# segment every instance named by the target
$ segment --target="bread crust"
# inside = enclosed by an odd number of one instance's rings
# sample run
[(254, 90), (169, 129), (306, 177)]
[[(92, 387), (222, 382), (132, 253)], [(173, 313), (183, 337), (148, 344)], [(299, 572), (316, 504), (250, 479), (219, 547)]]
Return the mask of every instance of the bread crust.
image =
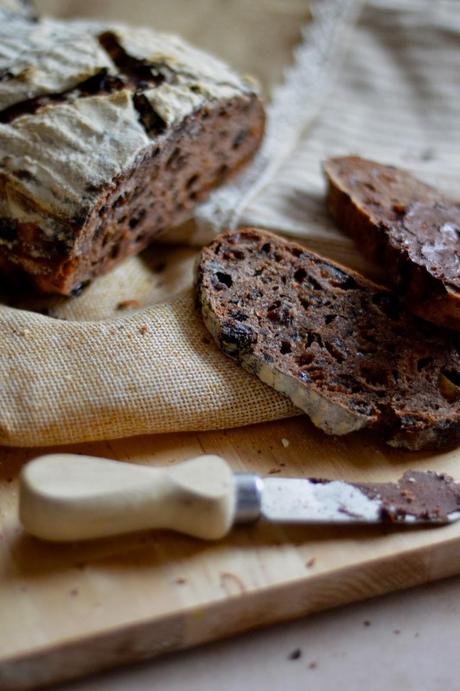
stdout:
[(460, 368), (459, 343), (456, 335), (429, 325), (411, 316), (390, 291), (339, 265), (266, 231), (246, 228), (221, 235), (203, 251), (197, 269), (197, 304), (206, 325), (220, 349), (264, 382), (286, 395), (311, 418), (312, 422), (329, 434), (342, 435), (365, 428), (380, 430), (390, 445), (414, 449), (443, 446), (458, 442), (460, 435)]
[(207, 196), (210, 190), (240, 169), (256, 152), (264, 131), (264, 109), (253, 82), (236, 74), (226, 64), (192, 47), (177, 37), (149, 30), (79, 21), (69, 22), (47, 19), (34, 22), (20, 16), (0, 25), (0, 41), (8, 58), (0, 71), (0, 264), (27, 272), (42, 291), (69, 294), (79, 291), (91, 278), (109, 269), (129, 254), (141, 251), (155, 236), (189, 217), (196, 204)]
[[(441, 194), (435, 189), (421, 182), (408, 172), (354, 156), (329, 159), (323, 166), (328, 183), (327, 206), (338, 226), (355, 240), (359, 248), (370, 260), (384, 265), (386, 276), (404, 298), (409, 309), (424, 319), (455, 330), (460, 330), (460, 206)], [(446, 262), (450, 265), (446, 272)]]

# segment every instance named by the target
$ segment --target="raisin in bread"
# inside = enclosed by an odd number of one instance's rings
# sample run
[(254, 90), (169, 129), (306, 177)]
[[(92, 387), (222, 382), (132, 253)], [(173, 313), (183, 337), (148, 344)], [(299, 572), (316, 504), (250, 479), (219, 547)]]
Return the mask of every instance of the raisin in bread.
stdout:
[(35, 21), (8, 6), (22, 4), (7, 0), (0, 23), (0, 274), (17, 269), (27, 272), (41, 291), (65, 294), (76, 292), (95, 276), (110, 269), (126, 256), (142, 250), (158, 233), (188, 218), (196, 204), (250, 159), (261, 142), (264, 126), (264, 110), (253, 81), (239, 76), (220, 61), (188, 45), (178, 37), (149, 30), (78, 21), (61, 21), (43, 18)]
[(311, 418), (314, 424), (330, 434), (340, 435), (364, 428), (380, 429), (390, 445), (415, 449), (439, 446), (457, 441), (460, 436), (460, 369), (459, 336), (433, 326), (409, 314), (395, 295), (361, 276), (307, 250), (303, 247), (261, 230), (249, 228), (222, 235), (202, 251), (197, 274), (197, 299), (205, 323), (221, 350), (263, 381), (286, 395)]
[(327, 204), (337, 224), (357, 242), (359, 248), (372, 260), (384, 265), (389, 279), (403, 297), (410, 310), (423, 318), (460, 331), (460, 205), (453, 202), (431, 187), (419, 181), (406, 171), (353, 156), (329, 159), (324, 166), (329, 185)]

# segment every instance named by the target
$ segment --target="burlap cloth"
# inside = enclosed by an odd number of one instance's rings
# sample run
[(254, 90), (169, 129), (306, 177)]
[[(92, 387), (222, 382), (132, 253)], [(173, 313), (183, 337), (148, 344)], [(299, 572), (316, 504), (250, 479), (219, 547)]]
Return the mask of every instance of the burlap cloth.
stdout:
[[(324, 184), (319, 163), (327, 156), (351, 152), (410, 167), (423, 179), (455, 196), (460, 164), (460, 17), (457, 0), (372, 0), (364, 5), (358, 0), (319, 0), (309, 6), (300, 0), (245, 2), (168, 0), (95, 3), (89, 0), (43, 0), (36, 4), (49, 13), (62, 16), (83, 15), (116, 18), (179, 32), (197, 44), (215, 51), (239, 68), (259, 76), (268, 95), (275, 86), (270, 104), (269, 125), (264, 147), (254, 163), (236, 182), (217, 192), (198, 210), (195, 221), (171, 232), (166, 238), (177, 246), (155, 246), (94, 283), (82, 296), (70, 300), (34, 298), (5, 291), (0, 308), (0, 443), (11, 445), (48, 445), (158, 432), (222, 428), (268, 420), (298, 413), (287, 400), (246, 373), (216, 350), (193, 307), (192, 269), (197, 246), (213, 237), (223, 227), (247, 223), (276, 229), (299, 238), (310, 247), (357, 268), (371, 272), (350, 241), (335, 230), (324, 208)], [(291, 61), (292, 65), (282, 80), (283, 67)]]

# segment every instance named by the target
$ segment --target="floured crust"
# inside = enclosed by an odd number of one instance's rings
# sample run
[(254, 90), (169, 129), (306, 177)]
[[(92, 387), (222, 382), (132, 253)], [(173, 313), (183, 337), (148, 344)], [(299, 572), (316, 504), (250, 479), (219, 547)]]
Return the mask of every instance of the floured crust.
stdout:
[(236, 74), (227, 64), (213, 56), (190, 45), (177, 35), (155, 32), (150, 29), (134, 28), (117, 25), (112, 29), (108, 29), (113, 33), (122, 49), (132, 58), (156, 65), (160, 70), (163, 68), (194, 82), (200, 82), (212, 89), (223, 86), (232, 87), (234, 91), (247, 90), (254, 90), (255, 83), (250, 78), (243, 78)]
[(0, 111), (22, 101), (44, 95), (68, 90), (104, 69), (115, 73), (115, 68), (110, 58), (99, 44), (89, 26), (47, 18), (37, 22), (32, 22), (16, 19), (13, 32), (9, 21), (0, 24), (0, 73), (8, 73), (0, 81)]
[[(82, 201), (87, 206), (91, 204), (91, 194), (84, 189), (110, 183), (114, 176), (129, 169), (136, 157), (159, 137), (146, 132), (140, 123), (133, 101), (134, 88), (130, 87), (120, 92), (45, 106), (32, 115), (26, 114), (10, 123), (0, 124), (0, 146), (2, 153), (0, 171), (16, 189), (37, 207), (32, 220), (43, 206), (42, 228), (49, 224), (48, 211), (54, 206), (60, 216), (71, 219), (81, 213)], [(101, 24), (44, 19), (36, 23), (20, 22), (21, 32), (9, 37), (6, 25), (0, 33), (0, 71), (7, 70), (12, 76), (0, 82), (0, 111), (23, 100), (68, 90), (104, 69), (115, 75), (119, 72), (110, 57), (97, 41)], [(116, 27), (109, 31), (132, 56), (167, 72), (169, 81), (154, 88), (145, 87), (135, 90), (147, 98), (170, 126), (177, 123), (208, 102), (253, 92), (253, 88), (231, 71), (225, 64), (190, 47), (177, 37), (142, 29), (120, 29)], [(15, 217), (22, 221), (31, 220), (25, 203), (21, 210), (15, 205), (16, 216), (6, 194), (0, 209), (1, 215)], [(56, 190), (60, 190), (58, 200), (55, 196)]]
[[(150, 140), (138, 119), (129, 90), (122, 90), (108, 95), (91, 97), (42, 109), (33, 115), (21, 117), (9, 125), (0, 125), (0, 149), (5, 153), (0, 168), (3, 172), (0, 201), (0, 216), (15, 218), (21, 222), (38, 223), (48, 237), (71, 242), (66, 228), (60, 226), (64, 219), (72, 220), (79, 215), (86, 216), (98, 195), (98, 190), (124, 171), (130, 168), (142, 150), (150, 145)], [(123, 137), (114, 137), (114, 129), (123, 131)]]
[(360, 249), (372, 260), (384, 264), (389, 279), (404, 298), (411, 311), (423, 318), (451, 329), (460, 330), (460, 205), (447, 198), (434, 188), (424, 184), (407, 171), (352, 156), (327, 160), (324, 167), (329, 186), (327, 204), (338, 226), (354, 238)]
[(264, 382), (286, 395), (311, 418), (314, 424), (329, 434), (341, 435), (367, 427), (381, 430), (389, 444), (412, 449), (441, 446), (457, 442), (460, 437), (460, 359), (458, 337), (425, 324), (406, 313), (396, 296), (356, 273), (308, 251), (303, 247), (258, 229), (241, 229), (237, 232), (224, 234), (203, 250), (197, 273), (197, 298), (206, 326), (221, 349)]
[[(41, 272), (32, 257), (47, 256), (49, 243), (58, 242), (64, 262), (76, 258), (80, 236), (105, 197), (148, 156), (153, 158), (171, 136), (204, 109), (231, 111), (236, 102), (241, 102), (239, 130), (248, 135), (239, 155), (230, 155), (232, 144), (223, 135), (220, 156), (222, 170), (206, 188), (194, 190), (196, 201), (246, 161), (259, 145), (263, 130), (263, 110), (252, 82), (240, 77), (222, 62), (190, 46), (179, 38), (151, 30), (79, 21), (70, 22), (48, 19), (29, 21), (17, 15), (0, 25), (0, 249), (6, 261), (15, 262), (28, 272)], [(30, 227), (34, 240), (24, 257), (24, 236)], [(52, 290), (68, 292), (68, 280), (61, 290), (57, 282)], [(260, 105), (255, 109), (251, 106), (255, 100)], [(191, 137), (194, 129), (187, 125)]]

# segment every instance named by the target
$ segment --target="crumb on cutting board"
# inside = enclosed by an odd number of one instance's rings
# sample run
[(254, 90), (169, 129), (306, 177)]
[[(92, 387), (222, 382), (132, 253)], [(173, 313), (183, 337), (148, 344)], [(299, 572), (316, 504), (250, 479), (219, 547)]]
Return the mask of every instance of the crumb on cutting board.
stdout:
[(141, 305), (139, 301), (135, 299), (129, 299), (121, 301), (117, 305), (117, 310), (125, 310), (139, 308)]
[(302, 652), (300, 648), (295, 648), (288, 656), (288, 660), (295, 660), (299, 659), (302, 655)]

